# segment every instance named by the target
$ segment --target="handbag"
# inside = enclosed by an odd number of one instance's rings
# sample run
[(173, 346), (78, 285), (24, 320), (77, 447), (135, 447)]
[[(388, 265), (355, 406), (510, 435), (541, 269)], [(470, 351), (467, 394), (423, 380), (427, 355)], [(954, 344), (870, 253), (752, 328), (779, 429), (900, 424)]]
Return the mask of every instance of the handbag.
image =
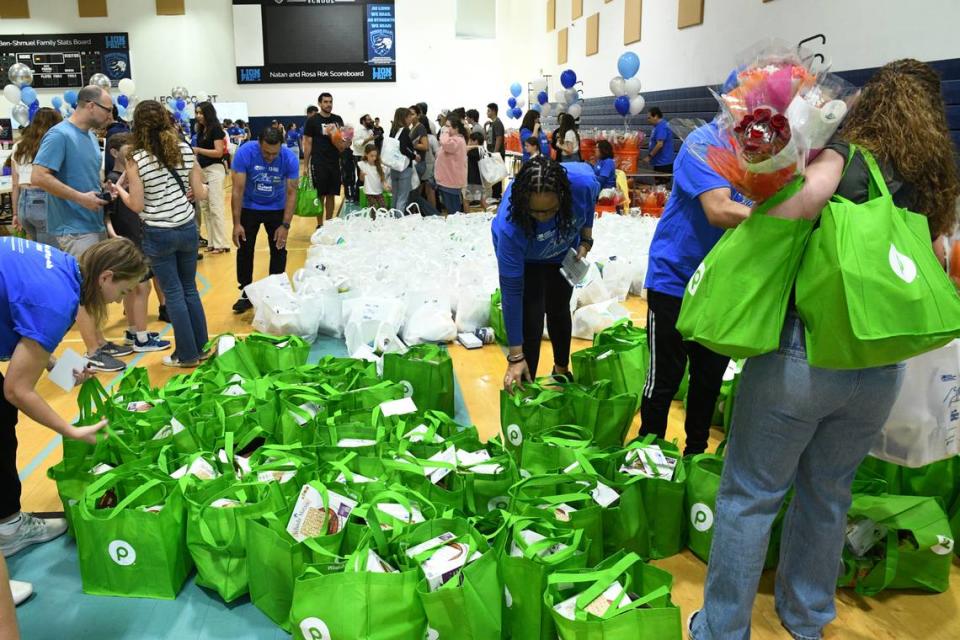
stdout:
[(408, 168), (411, 160), (401, 152), (399, 137), (391, 136), (385, 136), (383, 140), (381, 151), (381, 163), (396, 171), (401, 172)]
[(504, 160), (499, 154), (490, 153), (480, 148), (481, 158), (478, 164), (482, 180), (487, 185), (497, 184), (503, 181), (508, 175)]

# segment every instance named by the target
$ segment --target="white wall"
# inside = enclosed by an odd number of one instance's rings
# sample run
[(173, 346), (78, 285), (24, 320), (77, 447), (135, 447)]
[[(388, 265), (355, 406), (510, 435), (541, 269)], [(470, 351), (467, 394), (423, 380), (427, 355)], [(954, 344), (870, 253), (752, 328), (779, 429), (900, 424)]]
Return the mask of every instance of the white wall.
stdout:
[[(186, 16), (156, 16), (154, 0), (108, 0), (109, 18), (78, 18), (76, 0), (30, 0), (30, 20), (2, 20), (0, 31), (10, 34), (129, 31), (133, 74), (140, 98), (168, 95), (172, 86), (185, 85), (194, 95), (201, 92), (217, 95), (220, 102), (248, 102), (250, 116), (301, 115), (323, 90), (334, 94), (334, 110), (350, 122), (367, 111), (389, 122), (396, 107), (426, 100), (433, 115), (441, 108), (461, 106), (480, 108), (495, 97), (508, 95), (502, 80), (499, 49), (489, 40), (459, 40), (454, 37), (455, 2), (448, 0), (397, 0), (397, 83), (362, 83), (236, 85), (231, 0), (186, 0)], [(55, 91), (39, 91), (41, 104), (48, 107)], [(9, 117), (11, 105), (0, 98), (0, 117)], [(498, 0), (499, 4), (523, 3), (527, 0)]]
[[(571, 24), (571, 0), (557, 0), (557, 28), (570, 27), (568, 64), (557, 66), (557, 34), (545, 32), (546, 0), (516, 1), (514, 19), (532, 26), (533, 36), (507, 38), (506, 59), (512, 62), (505, 70), (510, 80), (526, 81), (534, 78), (541, 69), (551, 75), (550, 96), (559, 88), (559, 72), (572, 67), (584, 82), (583, 89), (586, 97), (608, 96), (608, 81), (617, 74), (616, 59), (627, 49), (636, 52), (642, 61), (639, 76), (645, 91), (722, 83), (733, 67), (736, 53), (763, 37), (777, 37), (793, 43), (820, 32), (827, 36), (827, 46), (821, 50), (833, 60), (833, 69), (842, 70), (879, 66), (895, 58), (912, 57), (929, 61), (959, 57), (956, 32), (960, 19), (960, 0), (921, 0), (912, 3), (899, 0), (775, 0), (766, 4), (759, 0), (706, 0), (703, 25), (677, 30), (677, 0), (644, 0), (641, 42), (623, 46), (624, 0), (584, 0), (584, 16)], [(586, 18), (600, 12), (600, 51), (595, 56), (585, 57)]]

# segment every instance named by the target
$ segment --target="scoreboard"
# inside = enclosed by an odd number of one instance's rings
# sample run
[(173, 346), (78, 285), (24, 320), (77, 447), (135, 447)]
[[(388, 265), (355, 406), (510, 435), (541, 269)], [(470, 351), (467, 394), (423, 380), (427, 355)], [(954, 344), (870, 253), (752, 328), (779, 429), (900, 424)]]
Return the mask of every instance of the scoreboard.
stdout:
[(9, 67), (16, 63), (24, 63), (34, 71), (33, 87), (39, 89), (78, 88), (84, 86), (91, 76), (97, 73), (104, 73), (110, 79), (113, 86), (117, 85), (120, 79), (132, 77), (128, 33), (88, 33), (84, 34), (26, 35), (0, 35), (0, 79), (5, 83)]

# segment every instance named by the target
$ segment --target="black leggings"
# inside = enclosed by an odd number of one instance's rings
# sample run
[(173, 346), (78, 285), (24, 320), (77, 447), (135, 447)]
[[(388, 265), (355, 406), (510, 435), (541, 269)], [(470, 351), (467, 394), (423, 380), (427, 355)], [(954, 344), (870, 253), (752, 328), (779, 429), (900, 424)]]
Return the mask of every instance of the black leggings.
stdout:
[(3, 391), (4, 377), (0, 373), (0, 520), (6, 519), (20, 511), (21, 484), (17, 469), (17, 453), (18, 443), (16, 433), (16, 428), (18, 420), (18, 409), (5, 398)]
[(545, 314), (550, 338), (553, 349), (555, 366), (568, 367), (572, 330), (572, 319), (570, 311), (570, 304), (573, 288), (560, 272), (560, 264), (526, 263), (524, 273), (523, 308), (523, 352), (532, 376), (536, 377), (540, 354)]

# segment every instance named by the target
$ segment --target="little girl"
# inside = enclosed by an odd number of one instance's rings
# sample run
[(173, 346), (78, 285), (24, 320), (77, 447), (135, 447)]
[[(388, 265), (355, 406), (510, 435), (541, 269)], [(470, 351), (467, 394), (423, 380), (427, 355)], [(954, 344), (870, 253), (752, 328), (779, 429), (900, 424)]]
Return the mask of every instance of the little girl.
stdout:
[(364, 157), (357, 165), (360, 170), (368, 205), (376, 209), (387, 209), (383, 194), (384, 186), (387, 182), (376, 145), (372, 143), (364, 147)]
[(616, 188), (616, 168), (613, 149), (611, 143), (606, 140), (600, 140), (597, 144), (596, 149), (597, 159), (594, 169), (596, 175), (600, 183), (600, 189)]

